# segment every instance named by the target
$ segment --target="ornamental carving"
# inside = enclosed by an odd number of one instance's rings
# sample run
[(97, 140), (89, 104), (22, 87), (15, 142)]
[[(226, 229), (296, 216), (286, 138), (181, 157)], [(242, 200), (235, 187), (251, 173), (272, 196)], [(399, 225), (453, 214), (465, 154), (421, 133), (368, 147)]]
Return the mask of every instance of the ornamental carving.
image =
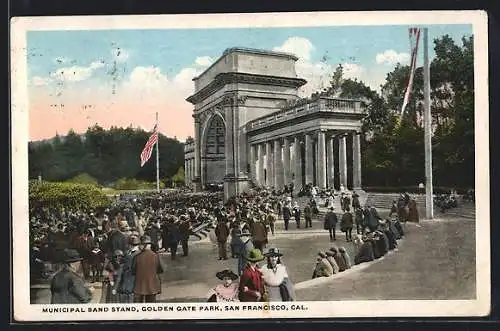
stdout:
[(233, 92), (234, 93), (226, 94), (223, 98), (221, 105), (226, 106), (243, 106), (248, 98), (248, 96), (244, 95), (237, 95), (237, 94)]

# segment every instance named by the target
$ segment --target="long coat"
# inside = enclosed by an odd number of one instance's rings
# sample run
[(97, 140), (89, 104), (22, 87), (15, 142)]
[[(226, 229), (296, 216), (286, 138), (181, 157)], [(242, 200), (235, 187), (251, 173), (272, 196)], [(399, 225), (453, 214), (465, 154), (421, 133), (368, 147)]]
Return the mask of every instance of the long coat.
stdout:
[[(245, 302), (254, 302), (263, 301), (264, 290), (264, 283), (263, 276), (261, 272), (258, 268), (252, 269), (251, 265), (247, 265), (242, 274), (240, 278), (239, 288), (240, 292), (240, 301)], [(261, 295), (261, 299), (257, 300), (256, 292), (259, 292)], [(244, 287), (247, 287), (249, 291), (244, 292)]]
[(341, 231), (346, 231), (353, 228), (353, 215), (349, 212), (347, 212), (343, 214), (340, 225)]
[(414, 199), (411, 199), (408, 205), (408, 211), (409, 209), (408, 217), (408, 221), (411, 222), (415, 222), (415, 223), (419, 222), (419, 215), (416, 202)]
[(327, 229), (333, 229), (335, 228), (338, 221), (337, 215), (333, 212), (332, 211), (328, 211), (324, 219), (324, 228)]
[(124, 257), (123, 265), (122, 268), (122, 272), (120, 273), (115, 281), (116, 283), (117, 293), (128, 294), (133, 294), (135, 285), (135, 275), (132, 268), (133, 268), (135, 262), (135, 258), (141, 251), (138, 249), (134, 251), (129, 251)]
[(66, 267), (64, 267), (51, 279), (51, 304), (76, 304), (89, 303), (92, 299), (92, 292), (86, 287), (83, 279)]
[(241, 239), (240, 241), (240, 245), (237, 249), (238, 255), (238, 274), (241, 275), (246, 265), (246, 257), (249, 253), (254, 247), (253, 242), (248, 238), (244, 243)]
[(158, 254), (150, 250), (146, 249), (137, 255), (134, 260), (136, 264), (132, 267), (135, 272), (136, 279), (135, 284), (134, 294), (141, 295), (153, 295), (161, 293), (161, 284), (159, 276), (164, 271)]
[(267, 242), (267, 230), (265, 226), (262, 222), (255, 222), (251, 227), (251, 231), (252, 237), (254, 241), (260, 241)]
[(325, 258), (322, 258), (321, 260), (316, 263), (313, 273), (313, 279), (319, 277), (328, 277), (333, 275), (334, 271), (332, 266), (329, 261)]
[(226, 243), (230, 233), (230, 231), (226, 223), (222, 221), (220, 222), (219, 222), (215, 228), (215, 234), (219, 243)]
[[(276, 270), (271, 269), (266, 266), (261, 269), (263, 276), (264, 284), (268, 295), (267, 299), (269, 302), (294, 301), (294, 292), (292, 282), (291, 282), (285, 266), (281, 264), (276, 265)], [(283, 298), (281, 291), (280, 286), (288, 292), (288, 298)]]

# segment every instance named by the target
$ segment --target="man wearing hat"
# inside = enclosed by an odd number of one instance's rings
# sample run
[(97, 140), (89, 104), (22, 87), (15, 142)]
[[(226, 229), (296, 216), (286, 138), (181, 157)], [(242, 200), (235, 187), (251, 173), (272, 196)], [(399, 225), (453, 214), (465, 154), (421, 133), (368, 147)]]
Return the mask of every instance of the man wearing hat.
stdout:
[(181, 245), (183, 252), (183, 256), (188, 256), (188, 251), (189, 247), (188, 246), (189, 238), (191, 231), (192, 227), (190, 223), (189, 219), (187, 215), (181, 215), (180, 218), (179, 230), (180, 234), (180, 239)]
[(265, 301), (265, 290), (264, 285), (263, 276), (257, 265), (257, 263), (264, 260), (265, 258), (262, 253), (259, 249), (253, 248), (249, 253), (246, 258), (247, 264), (240, 278), (239, 288), (240, 294), (239, 301), (246, 302), (258, 302)]
[(119, 298), (120, 303), (132, 303), (134, 298), (135, 276), (132, 271), (132, 266), (133, 266), (135, 257), (141, 252), (139, 248), (140, 242), (139, 237), (132, 235), (129, 239), (130, 248), (125, 254), (123, 260), (122, 272), (117, 276), (115, 288), (117, 289), (117, 291)]
[(134, 302), (145, 302), (147, 303), (156, 302), (156, 295), (161, 293), (161, 283), (159, 275), (163, 273), (164, 270), (158, 254), (152, 251), (151, 247), (152, 243), (151, 238), (146, 235), (141, 238), (141, 243), (143, 246), (143, 250), (135, 258), (132, 266), (132, 270), (135, 274)]
[(251, 235), (248, 229), (244, 227), (239, 235), (238, 233), (238, 237), (242, 240), (238, 242), (240, 246), (235, 250), (238, 254), (238, 274), (240, 275), (242, 274), (246, 264), (246, 257), (254, 247), (253, 243), (251, 239)]
[(260, 249), (262, 253), (262, 251), (267, 243), (268, 239), (267, 237), (268, 233), (268, 229), (267, 228), (261, 220), (262, 219), (258, 218), (252, 223), (251, 228), (252, 239), (254, 247)]
[(330, 238), (331, 242), (332, 240), (336, 240), (335, 235), (336, 225), (338, 221), (337, 215), (334, 212), (334, 206), (331, 206), (325, 216), (324, 221), (324, 229), (329, 231)]
[(86, 286), (84, 280), (79, 274), (82, 268), (81, 263), (83, 259), (75, 249), (66, 249), (64, 252), (63, 265), (62, 269), (54, 275), (51, 281), (51, 304), (74, 304), (89, 303), (92, 299), (92, 290)]

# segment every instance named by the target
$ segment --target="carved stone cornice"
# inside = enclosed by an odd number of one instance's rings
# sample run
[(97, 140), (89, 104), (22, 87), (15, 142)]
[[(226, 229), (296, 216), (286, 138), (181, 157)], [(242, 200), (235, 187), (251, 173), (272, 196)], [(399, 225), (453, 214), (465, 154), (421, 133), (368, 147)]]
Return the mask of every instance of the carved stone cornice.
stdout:
[(220, 73), (215, 77), (213, 81), (196, 93), (185, 100), (193, 104), (197, 104), (227, 84), (238, 83), (244, 83), (268, 85), (299, 88), (307, 83), (306, 79), (286, 77), (241, 73), (229, 72), (231, 73)]

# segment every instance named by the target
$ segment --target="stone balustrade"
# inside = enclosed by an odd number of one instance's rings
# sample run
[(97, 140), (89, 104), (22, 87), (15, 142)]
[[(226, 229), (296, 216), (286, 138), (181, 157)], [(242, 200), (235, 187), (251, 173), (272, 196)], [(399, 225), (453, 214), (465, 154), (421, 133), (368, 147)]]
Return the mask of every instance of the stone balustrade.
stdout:
[(287, 107), (270, 115), (264, 116), (251, 121), (247, 125), (247, 132), (262, 128), (274, 124), (286, 121), (312, 113), (317, 112), (333, 112), (341, 114), (351, 113), (352, 114), (364, 114), (365, 110), (360, 100), (345, 99), (326, 97), (320, 97), (319, 99), (313, 100), (301, 105)]

